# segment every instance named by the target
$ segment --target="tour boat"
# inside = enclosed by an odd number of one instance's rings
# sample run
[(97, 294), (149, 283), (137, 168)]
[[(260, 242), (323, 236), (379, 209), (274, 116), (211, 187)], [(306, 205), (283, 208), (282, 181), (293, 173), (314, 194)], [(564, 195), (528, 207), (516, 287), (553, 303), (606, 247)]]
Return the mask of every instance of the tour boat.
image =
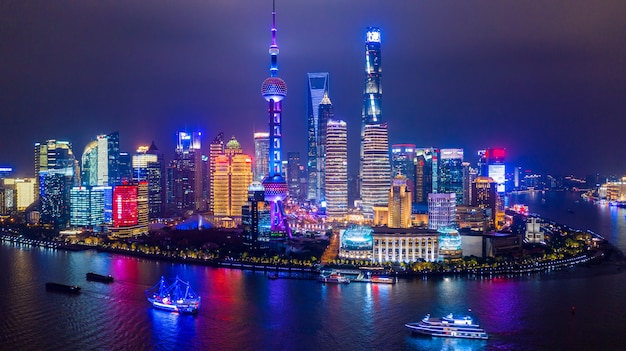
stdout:
[(471, 339), (488, 339), (488, 334), (477, 324), (475, 324), (470, 316), (456, 317), (450, 314), (442, 318), (431, 318), (429, 313), (420, 322), (414, 323), (408, 323), (404, 325), (413, 332), (428, 335), (440, 337), (466, 338)]
[(149, 302), (156, 308), (172, 312), (187, 313), (197, 313), (200, 306), (201, 298), (193, 291), (188, 282), (183, 281), (177, 276), (175, 280), (172, 284), (168, 284), (163, 275), (160, 280), (155, 286), (145, 291), (146, 296)]
[(97, 281), (101, 282), (110, 283), (114, 281), (114, 278), (110, 275), (102, 275), (90, 272), (86, 274), (86, 279), (90, 281)]
[(47, 282), (45, 285), (47, 290), (62, 292), (69, 293), (77, 294), (79, 293), (81, 288), (75, 285), (68, 285), (57, 283), (51, 282)]
[(321, 274), (318, 279), (318, 281), (326, 283), (334, 283), (345, 284), (350, 283), (350, 280), (339, 273), (337, 272), (333, 272), (328, 275)]
[(394, 284), (396, 283), (396, 279), (394, 277), (382, 276), (377, 276), (375, 275), (371, 277), (371, 282), (374, 283), (390, 284)]

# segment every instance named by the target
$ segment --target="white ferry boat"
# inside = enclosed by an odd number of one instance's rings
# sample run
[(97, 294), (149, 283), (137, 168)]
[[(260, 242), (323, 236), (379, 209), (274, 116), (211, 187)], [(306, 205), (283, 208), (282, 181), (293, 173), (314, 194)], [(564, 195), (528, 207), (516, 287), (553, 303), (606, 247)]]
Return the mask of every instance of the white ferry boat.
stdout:
[(408, 323), (404, 325), (412, 331), (411, 332), (440, 337), (449, 337), (475, 339), (488, 339), (488, 334), (477, 324), (475, 324), (470, 316), (456, 317), (450, 314), (442, 318), (431, 318), (429, 313), (422, 320), (416, 323)]
[(346, 277), (337, 272), (333, 272), (328, 275), (321, 274), (318, 278), (319, 283), (320, 282), (327, 283), (332, 283), (345, 284), (350, 283), (350, 280)]

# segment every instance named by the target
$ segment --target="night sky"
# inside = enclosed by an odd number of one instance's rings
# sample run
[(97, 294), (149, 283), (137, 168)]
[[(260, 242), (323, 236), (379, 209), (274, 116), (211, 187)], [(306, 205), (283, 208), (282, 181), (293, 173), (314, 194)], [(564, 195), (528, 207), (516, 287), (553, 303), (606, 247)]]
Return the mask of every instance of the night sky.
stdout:
[[(330, 94), (336, 117), (348, 121), (351, 170), (356, 171), (364, 76), (364, 41), (366, 26), (378, 26), (382, 29), (383, 94), (383, 118), (389, 122), (390, 142), (447, 148), (464, 147), (467, 161), (476, 162), (475, 151), (485, 147), (507, 147), (509, 164), (554, 174), (626, 174), (626, 1), (552, 0), (526, 1), (476, 0), (400, 1), (378, 0), (277, 0), (277, 17), (280, 75), (290, 89), (283, 105), (284, 149), (306, 155), (306, 72), (330, 72)], [(0, 0), (0, 165), (13, 165), (18, 176), (33, 176), (33, 143), (50, 139), (70, 140), (77, 158), (95, 135), (119, 130), (122, 150), (131, 152), (153, 140), (169, 159), (173, 154), (176, 130), (202, 130), (205, 147), (220, 130), (229, 138), (234, 134), (248, 153), (253, 153), (252, 132), (267, 130), (267, 105), (260, 94), (261, 83), (268, 75), (272, 0), (149, 1), (129, 0), (32, 1)]]

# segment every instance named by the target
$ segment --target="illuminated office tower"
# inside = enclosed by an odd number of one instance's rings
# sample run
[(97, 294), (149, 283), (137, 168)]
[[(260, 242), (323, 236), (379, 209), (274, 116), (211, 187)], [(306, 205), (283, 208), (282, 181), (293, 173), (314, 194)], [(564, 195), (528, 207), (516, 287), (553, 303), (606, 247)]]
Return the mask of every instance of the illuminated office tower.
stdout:
[(394, 177), (388, 196), (388, 228), (409, 228), (412, 226), (411, 219), (411, 210), (412, 196), (410, 191), (407, 186), (408, 178), (401, 174), (399, 174)]
[(326, 129), (320, 129), (319, 111), (320, 112), (319, 106), (322, 101), (329, 94), (329, 73), (325, 72), (318, 73), (307, 73), (307, 158), (308, 180), (309, 184), (307, 194), (307, 200), (314, 200), (317, 202), (321, 201), (318, 196), (319, 182), (321, 177), (318, 174), (319, 168), (318, 163), (323, 156), (318, 156), (320, 137)]
[(427, 206), (428, 200), (428, 194), (437, 192), (438, 154), (440, 150), (433, 148), (416, 148), (415, 167), (415, 185), (414, 198), (413, 202), (418, 205)]
[(325, 182), (326, 212), (328, 220), (334, 220), (341, 221), (345, 219), (347, 213), (348, 197), (348, 190), (347, 167), (348, 160), (347, 155), (347, 125), (345, 121), (337, 120), (328, 120), (326, 133)]
[(137, 153), (132, 156), (133, 178), (133, 182), (140, 182), (145, 181), (148, 185), (148, 208), (149, 218), (153, 219), (162, 217), (163, 193), (163, 155), (158, 150), (154, 142), (149, 146), (141, 146), (137, 149)]
[(218, 156), (224, 155), (224, 133), (220, 132), (212, 141), (209, 148), (209, 184), (208, 209), (210, 212), (214, 212), (214, 200), (215, 202), (214, 193), (214, 177), (216, 164), (216, 160)]
[(288, 160), (286, 176), (287, 176), (287, 182), (289, 190), (289, 198), (295, 201), (299, 201), (303, 199), (300, 187), (301, 178), (301, 173), (300, 152), (288, 152)]
[(472, 184), (471, 195), (471, 206), (479, 207), (485, 211), (485, 215), (491, 220), (494, 226), (496, 222), (496, 215), (498, 211), (498, 204), (497, 183), (492, 178), (488, 177), (478, 176)]
[(318, 120), (318, 131), (317, 154), (317, 182), (315, 199), (318, 204), (326, 201), (325, 171), (326, 163), (325, 164), (327, 148), (326, 144), (327, 142), (327, 129), (328, 121), (334, 118), (334, 111), (332, 103), (327, 94), (325, 94), (319, 105)]
[(180, 131), (176, 133), (178, 141), (174, 158), (170, 163), (168, 169), (168, 187), (171, 192), (168, 196), (169, 200), (177, 210), (202, 210), (204, 202), (202, 197), (203, 191), (202, 156), (200, 146), (200, 132), (189, 133)]
[(428, 195), (428, 229), (437, 230), (444, 228), (450, 228), (455, 226), (456, 222), (456, 193), (432, 193)]
[[(365, 55), (365, 73), (364, 98), (362, 113), (361, 129), (360, 136), (361, 141), (360, 146), (360, 158), (359, 175), (361, 187), (360, 192), (363, 192), (363, 182), (365, 159), (365, 129), (367, 125), (378, 124), (383, 123), (382, 116), (382, 86), (381, 82), (382, 72), (381, 47), (381, 33), (379, 28), (373, 27), (368, 27), (366, 32)], [(387, 190), (388, 184), (386, 184), (385, 191)]]
[(505, 184), (506, 180), (505, 171), (505, 160), (506, 150), (502, 148), (487, 148), (484, 153), (484, 164), (483, 168), (486, 167), (486, 175), (484, 172), (483, 174), (493, 179), (497, 183), (496, 189), (499, 194), (505, 192)]
[(439, 172), (438, 193), (455, 193), (457, 204), (463, 204), (464, 194), (464, 177), (463, 154), (463, 149), (440, 149)]
[(10, 190), (14, 194), (14, 198), (10, 207), (18, 212), (22, 212), (26, 210), (26, 208), (34, 202), (34, 198), (35, 186), (36, 181), (35, 178), (3, 178), (2, 181), (2, 188), (6, 190)]
[[(64, 174), (71, 174), (72, 180), (69, 185), (80, 185), (80, 179), (79, 166), (73, 154), (71, 143), (67, 141), (49, 140), (42, 143), (35, 143), (35, 183), (34, 196), (35, 200), (39, 199), (41, 192), (40, 171), (54, 170)], [(68, 201), (69, 199), (69, 188), (68, 190)]]
[(388, 134), (386, 122), (381, 124), (369, 124), (365, 126), (362, 173), (361, 196), (363, 207), (363, 214), (365, 219), (373, 219), (374, 211), (372, 206), (387, 206), (388, 202), (388, 193), (391, 180), (389, 157)]
[(127, 227), (137, 225), (138, 221), (137, 203), (138, 195), (138, 187), (135, 185), (118, 185), (113, 190), (113, 201), (112, 222), (114, 227)]
[(71, 189), (70, 225), (74, 227), (83, 227), (92, 229), (96, 231), (103, 231), (105, 226), (111, 224), (112, 220), (112, 187), (106, 186), (101, 186), (97, 187), (75, 187)]
[(78, 170), (78, 163), (73, 155), (70, 143), (65, 141), (48, 140), (46, 143), (35, 143), (35, 167), (38, 195), (37, 197), (40, 201), (40, 222), (42, 225), (49, 226), (59, 229), (65, 228), (69, 224), (70, 216), (70, 190), (72, 186), (80, 184), (80, 176)]
[(389, 157), (388, 129), (387, 124), (383, 122), (381, 105), (382, 99), (382, 89), (381, 80), (382, 72), (380, 28), (368, 27), (366, 36), (364, 100), (362, 114), (360, 155), (360, 194), (363, 206), (363, 214), (366, 219), (373, 219), (373, 206), (387, 206), (389, 186), (391, 182), (391, 173)]
[(242, 148), (238, 141), (233, 136), (226, 145), (225, 151), (224, 155), (217, 156), (215, 163), (214, 186), (215, 197), (214, 208), (214, 215), (217, 217), (238, 217), (233, 219), (238, 222), (241, 216), (242, 207), (248, 199), (248, 188), (252, 181), (252, 171), (251, 169), (252, 161), (250, 156), (242, 153)]
[(271, 230), (273, 238), (279, 239), (292, 236), (283, 208), (283, 203), (287, 197), (288, 191), (287, 184), (281, 174), (282, 166), (282, 112), (281, 103), (286, 95), (287, 91), (286, 83), (277, 76), (278, 70), (278, 65), (277, 61), (279, 50), (276, 39), (276, 13), (275, 8), (273, 5), (272, 16), (272, 41), (269, 51), (271, 59), (270, 70), (270, 77), (264, 80), (262, 84), (262, 95), (268, 103), (269, 135), (269, 160), (268, 165), (269, 171), (268, 175), (263, 181), (263, 185), (265, 189), (265, 199), (270, 205)]
[(128, 174), (125, 174), (124, 169), (120, 169), (120, 163), (125, 161), (120, 159), (121, 155), (119, 144), (119, 132), (115, 132), (108, 134), (97, 135), (95, 139), (88, 143), (83, 152), (81, 159), (81, 176), (82, 180), (81, 184), (85, 186), (99, 186), (116, 185), (126, 180)]
[(90, 193), (90, 189), (87, 187), (73, 187), (70, 192), (70, 225), (74, 227), (87, 227), (92, 225), (91, 218)]
[(407, 179), (407, 186), (410, 192), (414, 192), (415, 184), (415, 173), (416, 171), (415, 166), (416, 148), (415, 144), (393, 144), (391, 148), (391, 162), (392, 176), (394, 177), (399, 174), (405, 176)]
[(243, 243), (246, 248), (252, 250), (265, 249), (269, 247), (270, 235), (270, 214), (269, 207), (265, 201), (265, 194), (263, 185), (259, 182), (253, 181), (248, 188), (248, 202), (242, 208)]
[(267, 171), (269, 167), (269, 132), (254, 132), (254, 143), (255, 153), (253, 173), (254, 180), (260, 182), (267, 176)]

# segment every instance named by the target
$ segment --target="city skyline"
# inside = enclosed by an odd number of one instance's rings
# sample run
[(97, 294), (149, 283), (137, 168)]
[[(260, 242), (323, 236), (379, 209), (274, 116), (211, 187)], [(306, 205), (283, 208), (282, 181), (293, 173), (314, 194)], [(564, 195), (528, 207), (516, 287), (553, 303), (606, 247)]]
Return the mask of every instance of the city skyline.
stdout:
[[(507, 147), (507, 164), (560, 174), (624, 173), (615, 151), (626, 146), (619, 132), (624, 129), (626, 107), (625, 26), (620, 15), (626, 6), (623, 2), (569, 2), (566, 7), (556, 2), (510, 4), (488, 1), (393, 4), (379, 1), (356, 1), (308, 3), (279, 1), (276, 5), (279, 13), (278, 25), (282, 48), (281, 73), (290, 89), (290, 98), (284, 105), (284, 152), (296, 151), (306, 155), (306, 72), (329, 72), (333, 77), (330, 89), (336, 117), (348, 123), (349, 160), (358, 154), (363, 74), (363, 37), (368, 25), (381, 27), (385, 60), (383, 77), (385, 120), (389, 122), (389, 144), (414, 143), (419, 147), (464, 148), (469, 162), (475, 163), (474, 151), (487, 147)], [(18, 176), (31, 176), (33, 143), (49, 139), (70, 140), (77, 156), (95, 135), (120, 131), (120, 150), (129, 151), (153, 141), (172, 159), (176, 130), (201, 131), (207, 137), (223, 131), (227, 137), (237, 135), (246, 153), (253, 153), (253, 132), (267, 130), (263, 104), (257, 96), (267, 68), (267, 19), (257, 14), (267, 12), (270, 1), (252, 2), (245, 9), (238, 4), (162, 3), (147, 7), (138, 2), (94, 2), (42, 4), (0, 4), (0, 24), (6, 29), (0, 36), (0, 117), (3, 126), (0, 136), (0, 164), (14, 167)], [(358, 164), (348, 165), (354, 174)]]

